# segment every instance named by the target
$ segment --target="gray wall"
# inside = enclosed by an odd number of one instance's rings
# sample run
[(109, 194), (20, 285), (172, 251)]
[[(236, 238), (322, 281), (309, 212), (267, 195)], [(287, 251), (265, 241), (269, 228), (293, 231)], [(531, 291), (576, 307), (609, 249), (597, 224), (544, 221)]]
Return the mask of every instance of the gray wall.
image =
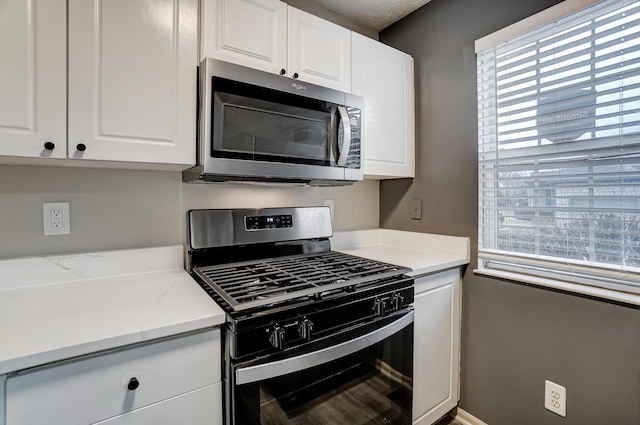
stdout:
[[(0, 258), (70, 253), (181, 244), (186, 240), (186, 210), (196, 208), (217, 208), (299, 206), (322, 205), (325, 199), (335, 200), (334, 230), (349, 230), (377, 228), (379, 217), (379, 185), (377, 181), (364, 181), (348, 187), (323, 188), (279, 187), (242, 187), (226, 185), (199, 185), (182, 183), (180, 172), (147, 171), (12, 165), (0, 165)], [(70, 201), (71, 235), (43, 236), (43, 202), (55, 202)]]
[[(463, 282), (463, 326), (461, 407), (491, 425), (639, 425), (640, 418), (640, 310), (551, 290), (473, 275), (477, 242), (477, 148), (474, 40), (557, 3), (557, 0), (433, 0), (424, 7), (380, 33), (380, 40), (414, 56), (416, 67), (417, 176), (415, 180), (386, 181), (381, 183), (380, 227), (471, 237), (472, 243), (472, 263), (465, 271)], [(567, 387), (567, 417), (563, 419), (543, 409), (543, 391), (545, 378)], [(423, 220), (410, 220), (411, 198), (423, 198)]]

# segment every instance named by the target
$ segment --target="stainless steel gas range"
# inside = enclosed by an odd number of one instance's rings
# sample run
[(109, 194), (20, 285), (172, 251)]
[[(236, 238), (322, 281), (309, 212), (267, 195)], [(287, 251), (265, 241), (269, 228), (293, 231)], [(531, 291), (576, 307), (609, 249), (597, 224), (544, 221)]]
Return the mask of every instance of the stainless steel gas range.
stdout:
[(224, 356), (223, 361), (225, 420), (227, 425), (282, 424), (352, 424), (411, 424), (413, 345), (413, 280), (405, 275), (408, 269), (330, 250), (331, 223), (329, 209), (324, 206), (290, 208), (217, 210), (192, 210), (188, 212), (189, 249), (188, 258), (190, 274), (227, 313), (227, 321), (224, 327)]

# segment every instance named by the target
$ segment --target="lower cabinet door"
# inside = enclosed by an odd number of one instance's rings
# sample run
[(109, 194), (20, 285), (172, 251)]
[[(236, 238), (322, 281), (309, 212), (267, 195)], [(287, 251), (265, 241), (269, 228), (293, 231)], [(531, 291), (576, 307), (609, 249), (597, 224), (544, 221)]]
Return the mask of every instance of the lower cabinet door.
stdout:
[(460, 339), (460, 286), (459, 269), (448, 271), (416, 279), (414, 307), (415, 311), (414, 334), (414, 375), (413, 398), (413, 425), (431, 425), (456, 406), (459, 398), (459, 361)]
[(109, 419), (99, 422), (94, 425), (172, 425), (176, 424), (193, 425), (222, 425), (222, 409), (221, 382), (155, 404)]
[(220, 331), (216, 329), (176, 337), (108, 352), (101, 353), (20, 372), (7, 377), (5, 386), (6, 396), (6, 425), (39, 425), (43, 424), (82, 425), (95, 423), (162, 402), (221, 381), (220, 350)]

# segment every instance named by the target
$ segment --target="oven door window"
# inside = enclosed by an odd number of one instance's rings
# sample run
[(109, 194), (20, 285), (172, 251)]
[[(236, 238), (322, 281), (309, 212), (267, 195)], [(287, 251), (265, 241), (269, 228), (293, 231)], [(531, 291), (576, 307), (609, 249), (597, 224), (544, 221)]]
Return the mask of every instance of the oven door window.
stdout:
[(253, 383), (236, 386), (234, 395), (233, 424), (253, 425), (290, 424), (304, 425), (335, 424), (363, 425), (384, 424), (410, 425), (411, 421), (412, 394), (413, 323), (391, 336), (369, 347), (327, 363), (303, 369), (273, 378)]
[(217, 157), (331, 166), (335, 166), (336, 152), (341, 144), (342, 124), (336, 115), (337, 105), (263, 88), (248, 86), (235, 82), (215, 80), (214, 84), (213, 103), (213, 131), (212, 156)]

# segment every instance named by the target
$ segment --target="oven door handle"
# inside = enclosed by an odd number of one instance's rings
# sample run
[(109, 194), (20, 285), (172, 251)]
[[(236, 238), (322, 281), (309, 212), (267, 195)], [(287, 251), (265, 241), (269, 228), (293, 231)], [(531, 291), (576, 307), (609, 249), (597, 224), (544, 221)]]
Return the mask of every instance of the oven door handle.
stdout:
[(412, 310), (398, 319), (380, 328), (351, 340), (316, 351), (290, 358), (259, 365), (235, 369), (235, 379), (236, 385), (243, 385), (276, 377), (303, 370), (341, 358), (373, 345), (389, 337), (413, 323), (414, 319), (414, 312)]

